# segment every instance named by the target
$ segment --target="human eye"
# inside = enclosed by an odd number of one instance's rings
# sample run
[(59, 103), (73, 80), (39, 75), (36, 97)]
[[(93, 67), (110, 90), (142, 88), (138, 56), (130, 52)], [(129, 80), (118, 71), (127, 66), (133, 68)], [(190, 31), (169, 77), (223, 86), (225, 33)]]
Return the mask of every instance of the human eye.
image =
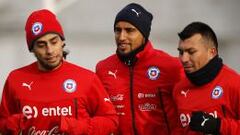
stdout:
[(179, 55), (183, 55), (184, 51), (178, 48)]
[(60, 37), (55, 37), (50, 40), (51, 42), (51, 44), (55, 45), (56, 44), (60, 41)]
[(46, 43), (44, 42), (36, 42), (36, 46), (39, 48), (42, 48), (46, 46)]
[(198, 51), (192, 49), (187, 52), (191, 55), (197, 52)]
[(114, 30), (115, 33), (120, 33), (121, 32), (121, 28), (115, 27)]
[(59, 39), (54, 39), (50, 42), (53, 44), (57, 44), (58, 40)]
[(125, 30), (129, 33), (132, 33), (136, 31), (136, 29), (134, 28), (128, 28)]

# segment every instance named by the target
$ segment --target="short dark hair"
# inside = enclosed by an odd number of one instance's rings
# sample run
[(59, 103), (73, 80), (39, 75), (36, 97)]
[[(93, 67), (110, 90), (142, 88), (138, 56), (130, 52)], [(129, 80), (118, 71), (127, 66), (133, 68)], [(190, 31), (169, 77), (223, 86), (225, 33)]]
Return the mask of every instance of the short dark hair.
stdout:
[(204, 23), (200, 22), (193, 22), (191, 23), (184, 28), (182, 32), (178, 33), (179, 38), (182, 40), (188, 39), (189, 38), (196, 34), (200, 34), (205, 38), (213, 42), (213, 43), (217, 50), (218, 48), (218, 43), (217, 38), (215, 33), (212, 29), (211, 27)]

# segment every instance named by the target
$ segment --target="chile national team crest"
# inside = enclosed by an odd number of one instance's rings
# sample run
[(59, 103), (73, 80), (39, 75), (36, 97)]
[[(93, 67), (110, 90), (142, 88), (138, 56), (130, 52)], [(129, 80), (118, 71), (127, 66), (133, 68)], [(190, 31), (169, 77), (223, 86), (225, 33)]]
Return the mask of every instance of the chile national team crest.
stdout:
[(76, 89), (77, 86), (75, 81), (71, 79), (68, 79), (64, 81), (63, 86), (64, 90), (68, 93), (73, 93)]
[(222, 87), (218, 86), (216, 86), (213, 90), (211, 95), (213, 99), (217, 99), (221, 97), (223, 95), (223, 91)]
[(154, 66), (150, 67), (149, 66), (147, 73), (148, 78), (151, 80), (157, 80), (158, 79), (160, 75), (160, 71), (158, 67)]
[(38, 22), (35, 22), (32, 26), (32, 33), (35, 35), (37, 35), (42, 32), (43, 28), (43, 27), (42, 23)]

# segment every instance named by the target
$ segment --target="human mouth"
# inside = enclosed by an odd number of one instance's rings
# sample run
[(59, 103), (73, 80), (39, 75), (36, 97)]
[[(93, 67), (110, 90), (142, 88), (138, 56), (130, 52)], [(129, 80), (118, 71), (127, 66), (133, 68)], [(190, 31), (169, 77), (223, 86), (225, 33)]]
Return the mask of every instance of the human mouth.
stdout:
[(129, 47), (129, 44), (127, 43), (119, 43), (118, 46), (119, 49), (126, 49), (128, 45)]
[(192, 66), (188, 65), (184, 65), (183, 67), (186, 72), (192, 72), (193, 68)]
[(51, 63), (55, 62), (56, 61), (56, 57), (54, 56), (50, 56), (52, 57), (47, 57), (46, 60)]

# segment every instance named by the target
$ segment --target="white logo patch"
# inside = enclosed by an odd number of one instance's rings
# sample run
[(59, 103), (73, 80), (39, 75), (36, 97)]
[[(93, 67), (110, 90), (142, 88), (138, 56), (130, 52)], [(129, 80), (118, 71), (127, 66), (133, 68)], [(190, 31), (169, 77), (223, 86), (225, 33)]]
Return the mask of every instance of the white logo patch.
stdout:
[(202, 128), (205, 124), (209, 119), (210, 118), (205, 118), (203, 115), (203, 122), (201, 124)]
[(27, 87), (30, 91), (31, 89), (31, 85), (34, 83), (32, 82), (29, 84), (24, 82), (23, 84), (22, 82), (22, 86), (25, 87)]
[(189, 93), (189, 89), (185, 91), (183, 90), (182, 89), (181, 94), (184, 95), (185, 99), (187, 96), (188, 91)]
[(42, 32), (43, 28), (43, 27), (42, 23), (38, 22), (35, 22), (32, 26), (32, 33), (35, 35), (37, 35)]
[(140, 99), (144, 98), (144, 93), (138, 93), (138, 98)]
[(111, 102), (110, 99), (111, 98), (104, 98), (104, 101), (107, 102)]
[(160, 72), (159, 68), (155, 66), (151, 66), (153, 67), (148, 68), (147, 75), (150, 80), (157, 80), (159, 78)]
[(218, 86), (216, 86), (213, 90), (211, 94), (211, 95), (213, 99), (217, 99), (221, 97), (223, 95), (223, 91), (222, 87)]
[(118, 77), (116, 76), (117, 70), (114, 71), (116, 72), (108, 71), (108, 74), (112, 76), (116, 79)]
[(138, 18), (139, 16), (141, 13), (142, 12), (138, 12), (134, 9), (131, 9), (132, 12), (133, 10), (134, 14), (135, 12)]
[(75, 81), (71, 79), (68, 79), (64, 81), (63, 86), (64, 90), (68, 93), (73, 93), (76, 89), (77, 86)]

